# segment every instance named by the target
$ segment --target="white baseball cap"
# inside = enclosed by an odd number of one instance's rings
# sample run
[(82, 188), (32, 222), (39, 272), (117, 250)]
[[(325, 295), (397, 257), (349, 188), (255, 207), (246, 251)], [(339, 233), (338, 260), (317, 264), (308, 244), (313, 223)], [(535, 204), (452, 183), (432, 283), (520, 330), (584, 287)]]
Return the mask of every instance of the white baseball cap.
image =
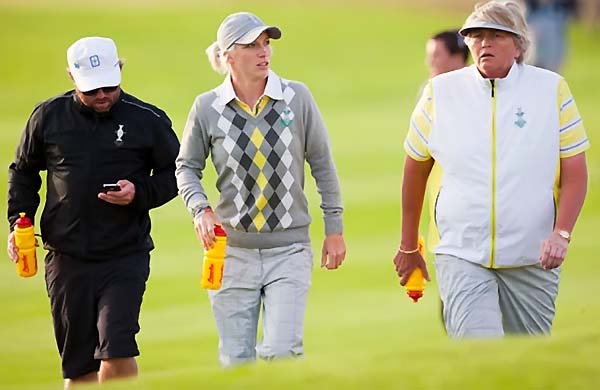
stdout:
[(86, 37), (80, 39), (71, 45), (67, 51), (67, 58), (69, 70), (74, 80), (77, 89), (84, 92), (103, 87), (118, 86), (121, 82), (121, 75), (120, 64), (115, 43), (112, 39), (101, 37)]
[(234, 43), (243, 44), (248, 44), (254, 42), (263, 32), (267, 32), (268, 36), (273, 39), (278, 39), (282, 36), (281, 31), (278, 27), (265, 25), (263, 21), (254, 14), (247, 12), (240, 12), (229, 15), (225, 18), (221, 24), (217, 32), (217, 41), (218, 45), (221, 50), (228, 50)]

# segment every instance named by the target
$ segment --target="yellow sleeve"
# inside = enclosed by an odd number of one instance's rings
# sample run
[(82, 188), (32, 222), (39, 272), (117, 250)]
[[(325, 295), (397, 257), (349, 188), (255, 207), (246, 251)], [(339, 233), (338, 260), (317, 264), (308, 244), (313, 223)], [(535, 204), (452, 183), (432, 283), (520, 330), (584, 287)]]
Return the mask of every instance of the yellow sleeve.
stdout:
[(433, 114), (433, 99), (431, 81), (429, 81), (424, 89), (420, 99), (411, 116), (409, 128), (404, 143), (404, 148), (407, 154), (413, 159), (419, 161), (425, 161), (431, 158), (429, 151), (429, 137), (432, 126)]
[(560, 157), (564, 158), (573, 156), (583, 152), (589, 148), (590, 144), (583, 125), (582, 119), (578, 111), (575, 101), (565, 80), (561, 79), (558, 88), (558, 92), (557, 101), (559, 113), (560, 137)]

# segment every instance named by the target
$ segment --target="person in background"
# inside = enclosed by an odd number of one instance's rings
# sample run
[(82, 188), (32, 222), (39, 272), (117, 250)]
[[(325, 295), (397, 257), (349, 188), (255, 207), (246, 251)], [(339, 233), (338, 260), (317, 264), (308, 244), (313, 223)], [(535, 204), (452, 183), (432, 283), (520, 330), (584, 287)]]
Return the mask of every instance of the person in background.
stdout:
[[(224, 19), (217, 31), (217, 41), (206, 50), (213, 70), (227, 75), (221, 85), (198, 96), (193, 104), (185, 127), (181, 151), (176, 162), (176, 176), (180, 194), (193, 218), (196, 234), (206, 250), (214, 245), (214, 225), (223, 225), (228, 236), (222, 285), (220, 289), (208, 291), (219, 335), (219, 361), (225, 367), (254, 360), (256, 355), (267, 360), (303, 354), (303, 323), (313, 261), (309, 235), (310, 216), (304, 189), (304, 166), (307, 161), (316, 182), (324, 215), (325, 235), (321, 253), (321, 266), (330, 270), (337, 269), (344, 261), (346, 250), (343, 235), (341, 194), (326, 128), (313, 97), (307, 87), (302, 83), (281, 78), (271, 70), (271, 40), (281, 38), (281, 29), (266, 25), (254, 14), (242, 12), (232, 14)], [(221, 196), (214, 210), (211, 206), (201, 183), (206, 162), (210, 154), (218, 176), (216, 185)], [(262, 306), (263, 338), (256, 347), (258, 318)]]
[[(429, 71), (429, 79), (440, 74), (463, 68), (468, 65), (469, 51), (464, 41), (464, 37), (459, 34), (457, 30), (445, 30), (435, 34), (427, 40), (425, 49), (426, 53), (425, 60), (426, 65)], [(427, 81), (420, 86), (417, 97), (420, 97), (427, 83)]]
[(463, 68), (467, 66), (469, 55), (469, 50), (464, 41), (464, 37), (459, 34), (457, 30), (446, 30), (435, 34), (426, 42), (426, 63), (429, 69), (429, 77), (431, 78), (440, 74)]
[[(47, 100), (35, 107), (23, 132), (14, 162), (9, 166), (8, 189), (8, 219), (11, 231), (8, 237), (8, 255), (15, 262), (17, 258), (13, 228), (20, 212), (25, 212), (33, 221), (40, 201), (39, 192), (42, 182), (39, 171), (46, 171), (47, 188), (45, 206), (40, 220), (42, 241), (49, 252), (45, 259), (45, 273), (57, 345), (61, 357), (65, 390), (80, 382), (103, 382), (109, 379), (136, 376), (138, 370), (135, 358), (139, 353), (135, 337), (139, 330), (138, 318), (149, 270), (150, 251), (155, 247), (150, 234), (149, 210), (161, 206), (176, 196), (175, 159), (179, 150), (179, 142), (171, 126), (171, 121), (163, 111), (123, 91), (120, 86), (122, 62), (118, 58), (116, 46), (112, 39), (100, 37), (85, 37), (72, 44), (67, 51), (68, 72), (75, 85), (75, 89)], [(109, 192), (104, 191), (104, 184), (115, 184)]]
[(427, 278), (427, 267), (417, 249), (418, 231), (426, 183), (434, 163), (441, 168), (440, 181), (435, 185), (436, 193), (433, 214), (439, 241), (434, 249), (437, 278), (444, 309), (445, 328), (451, 337), (500, 337), (506, 334), (548, 335), (552, 328), (561, 267), (566, 257), (573, 229), (585, 199), (587, 187), (586, 151), (590, 145), (573, 97), (565, 80), (558, 74), (522, 63), (529, 48), (528, 30), (522, 10), (516, 2), (494, 0), (476, 6), (460, 30), (470, 50), (474, 64), (460, 70), (443, 74), (431, 79), (413, 113), (404, 145), (406, 153), (402, 191), (402, 233), (400, 246), (394, 258), (397, 273), (403, 286), (415, 267), (420, 267)]
[(559, 72), (563, 65), (565, 56), (567, 49), (567, 28), (569, 19), (576, 12), (577, 0), (525, 0), (527, 11), (527, 21), (532, 33), (533, 43), (533, 54), (531, 64), (540, 67), (556, 72)]
[[(432, 78), (441, 74), (456, 70), (461, 69), (468, 65), (469, 51), (463, 36), (459, 34), (458, 30), (446, 30), (437, 33), (430, 38), (426, 44), (426, 64), (429, 69), (429, 77)], [(432, 212), (429, 227), (428, 237), (426, 241), (427, 249), (432, 250), (438, 242), (437, 241)], [(431, 189), (435, 189), (434, 185), (427, 185), (427, 191), (429, 202), (429, 210), (433, 211), (436, 193)], [(438, 166), (434, 164), (431, 171), (428, 181), (433, 183), (438, 181), (441, 171)], [(427, 82), (421, 86), (418, 97), (421, 97), (423, 91), (427, 84)], [(443, 319), (443, 302), (440, 303), (440, 310)]]
[[(441, 74), (461, 69), (468, 65), (469, 53), (469, 49), (464, 41), (465, 38), (459, 34), (458, 30), (445, 30), (435, 34), (426, 42), (426, 64), (429, 69), (429, 75), (430, 79)], [(438, 167), (434, 165), (431, 172), (430, 181), (436, 180), (440, 173)], [(428, 239), (428, 247), (432, 248), (438, 240), (430, 233)], [(432, 211), (436, 194), (428, 191), (430, 200), (430, 206)], [(424, 89), (427, 85), (429, 81), (421, 86), (418, 96), (420, 98)], [(430, 226), (435, 225), (432, 219)]]

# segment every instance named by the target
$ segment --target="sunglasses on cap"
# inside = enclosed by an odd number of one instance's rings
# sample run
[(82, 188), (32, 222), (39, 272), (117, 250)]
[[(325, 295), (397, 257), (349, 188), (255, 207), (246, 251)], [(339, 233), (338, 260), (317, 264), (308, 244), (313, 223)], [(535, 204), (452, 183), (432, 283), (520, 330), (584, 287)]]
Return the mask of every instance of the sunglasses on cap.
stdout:
[(97, 88), (89, 91), (83, 92), (84, 91), (80, 92), (86, 96), (93, 96), (95, 95), (101, 90), (106, 94), (116, 91), (119, 86), (117, 85), (118, 86), (113, 86)]

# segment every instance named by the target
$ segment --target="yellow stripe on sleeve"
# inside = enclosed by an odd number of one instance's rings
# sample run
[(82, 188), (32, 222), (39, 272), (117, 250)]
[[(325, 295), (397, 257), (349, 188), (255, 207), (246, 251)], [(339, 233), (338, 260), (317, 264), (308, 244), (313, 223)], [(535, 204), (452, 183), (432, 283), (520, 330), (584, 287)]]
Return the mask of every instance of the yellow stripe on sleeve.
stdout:
[(428, 203), (430, 219), (428, 233), (427, 247), (430, 252), (434, 253), (437, 246), (440, 240), (440, 236), (436, 219), (436, 204), (441, 187), (441, 184), (443, 173), (441, 166), (436, 162), (433, 166), (428, 179), (426, 191), (428, 198)]
[(560, 139), (560, 158), (571, 157), (587, 150), (590, 146), (589, 140), (586, 134), (582, 119), (578, 111), (575, 101), (565, 80), (561, 79), (559, 83), (557, 101), (559, 113)]
[(404, 143), (404, 149), (409, 156), (415, 160), (420, 161), (425, 161), (431, 158), (429, 151), (429, 136), (431, 131), (433, 118), (433, 99), (431, 83), (429, 81), (424, 89), (420, 99), (411, 116), (409, 127)]

